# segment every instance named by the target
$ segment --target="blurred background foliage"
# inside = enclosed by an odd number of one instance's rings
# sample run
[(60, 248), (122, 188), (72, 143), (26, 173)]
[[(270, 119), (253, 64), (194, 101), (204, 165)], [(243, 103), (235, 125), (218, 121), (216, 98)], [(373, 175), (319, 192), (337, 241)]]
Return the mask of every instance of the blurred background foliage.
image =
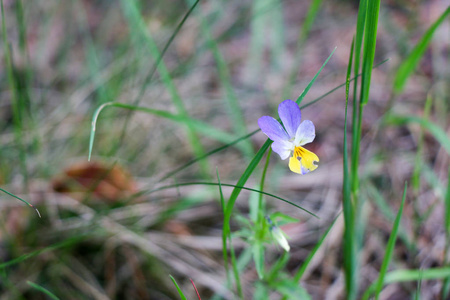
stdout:
[[(285, 162), (272, 155), (264, 189), (298, 204), (319, 216), (319, 220), (278, 200), (268, 197), (269, 210), (283, 212), (299, 221), (282, 226), (292, 247), (283, 272), (294, 273), (342, 209), (341, 202), (345, 88), (333, 89), (344, 83), (349, 54), (360, 1), (294, 1), (288, 0), (218, 1), (163, 1), (109, 0), (41, 1), (3, 0), (3, 34), (0, 67), (0, 187), (34, 204), (41, 211), (42, 219), (20, 202), (2, 193), (0, 200), (0, 299), (47, 299), (45, 293), (27, 280), (63, 299), (178, 299), (178, 293), (168, 274), (172, 274), (190, 300), (197, 297), (189, 279), (193, 279), (203, 299), (235, 299), (234, 288), (227, 287), (223, 263), (221, 234), (223, 215), (217, 187), (196, 185), (151, 192), (159, 187), (189, 181), (217, 182), (216, 167), (222, 182), (234, 184), (266, 137), (260, 132), (166, 178), (168, 173), (257, 129), (257, 119), (263, 115), (275, 115), (278, 104), (285, 99), (296, 99), (335, 47), (335, 52), (302, 104), (321, 99), (302, 111), (303, 118), (315, 122), (317, 139), (308, 148), (320, 156), (320, 168), (304, 177), (289, 172)], [(437, 28), (403, 89), (394, 89), (394, 75), (429, 28), (447, 9), (446, 1), (392, 0), (381, 2), (375, 64), (389, 60), (373, 70), (370, 99), (366, 107), (362, 127), (360, 182), (365, 205), (361, 212), (367, 220), (361, 263), (361, 292), (376, 279), (406, 180), (411, 181), (391, 268), (425, 269), (446, 266), (446, 260), (445, 197), (450, 203), (448, 138), (449, 134), (449, 18)], [(318, 250), (300, 281), (313, 299), (344, 299), (345, 291), (342, 267), (342, 219), (338, 219), (324, 245)], [(239, 258), (243, 294), (246, 299), (282, 298), (268, 280), (259, 280), (245, 242), (236, 236), (232, 241)], [(98, 106), (112, 101), (166, 112), (166, 116), (106, 106), (98, 118), (91, 162), (87, 162), (92, 117)], [(418, 283), (392, 283), (382, 293), (383, 299), (411, 299)], [(443, 282), (438, 280), (422, 281), (419, 291), (423, 299), (438, 299)], [(425, 118), (437, 126), (444, 137), (438, 141), (433, 133), (397, 116)], [(236, 211), (246, 217), (258, 196), (245, 191), (236, 203)], [(281, 247), (268, 246), (265, 259), (268, 266), (283, 254)], [(249, 187), (258, 187), (258, 175), (247, 183)], [(232, 229), (238, 230), (243, 223), (232, 221)], [(225, 195), (232, 191), (224, 186)]]

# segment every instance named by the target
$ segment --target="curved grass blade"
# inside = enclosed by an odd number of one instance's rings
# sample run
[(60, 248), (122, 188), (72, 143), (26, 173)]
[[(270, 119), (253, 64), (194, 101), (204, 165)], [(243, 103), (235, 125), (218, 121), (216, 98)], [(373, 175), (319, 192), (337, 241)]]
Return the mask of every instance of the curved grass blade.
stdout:
[[(122, 108), (126, 109), (139, 111), (151, 114), (177, 122), (186, 123), (188, 124), (197, 131), (200, 132), (209, 137), (214, 138), (222, 142), (229, 142), (234, 140), (234, 136), (222, 131), (215, 128), (198, 120), (190, 118), (186, 116), (171, 113), (167, 111), (143, 107), (136, 106), (128, 104), (116, 102), (109, 102), (101, 105), (95, 111), (92, 119), (90, 136), (89, 145), (89, 150), (88, 159), (90, 162), (95, 137), (97, 121), (100, 113), (104, 109), (109, 106)], [(197, 158), (197, 159), (206, 158), (207, 156), (206, 154)]]
[(410, 53), (400, 66), (397, 71), (394, 78), (394, 84), (393, 88), (395, 93), (401, 93), (409, 77), (416, 67), (424, 53), (430, 42), (435, 31), (443, 22), (450, 13), (450, 7), (448, 7), (438, 19), (433, 23)]
[[(319, 218), (318, 216), (304, 208), (290, 201), (276, 195), (262, 191), (250, 188), (243, 186), (236, 185), (223, 183), (207, 182), (187, 182), (183, 183), (179, 183), (165, 186), (155, 189), (149, 191), (141, 192), (134, 195), (138, 196), (146, 194), (150, 194), (159, 191), (168, 189), (177, 188), (181, 186), (201, 185), (218, 186), (223, 186), (232, 187), (236, 190), (237, 189), (241, 189), (262, 194), (268, 196), (272, 197), (294, 206), (297, 208), (302, 210), (314, 217)], [(226, 209), (230, 206), (226, 204), (225, 209)]]
[(407, 184), (405, 181), (405, 185), (401, 204), (395, 220), (394, 222), (392, 231), (390, 235), (386, 249), (386, 251), (381, 267), (377, 285), (376, 286), (376, 300), (378, 300), (381, 290), (383, 286), (384, 280), (385, 274), (386, 276), (387, 269), (391, 260), (394, 249), (399, 227), (400, 222), (406, 197), (407, 188)]
[(27, 201), (7, 191), (1, 188), (0, 187), (0, 191), (1, 191), (9, 195), (10, 196), (15, 198), (23, 202), (35, 210), (39, 217), (41, 218), (41, 216), (39, 210), (30, 203)]
[(59, 298), (47, 289), (37, 284), (30, 281), (26, 281), (28, 282), (26, 283), (35, 289), (45, 294), (49, 297), (54, 300), (59, 300)]
[(178, 285), (176, 281), (173, 276), (169, 275), (170, 278), (174, 284), (181, 298), (181, 300), (187, 300), (186, 296), (184, 294)]
[[(228, 144), (222, 146), (214, 149), (208, 152), (204, 155), (202, 157), (198, 157), (181, 166), (178, 168), (171, 171), (157, 181), (160, 182), (171, 177), (176, 174), (199, 161), (228, 148), (252, 136), (261, 130), (257, 129), (248, 134), (237, 139)], [(332, 93), (346, 85), (346, 82), (334, 88), (317, 98), (299, 107), (303, 109), (321, 100)], [(374, 66), (375, 68), (389, 61), (389, 59), (386, 59)], [(350, 79), (350, 83), (351, 82), (357, 79), (362, 74), (358, 74), (358, 75)]]

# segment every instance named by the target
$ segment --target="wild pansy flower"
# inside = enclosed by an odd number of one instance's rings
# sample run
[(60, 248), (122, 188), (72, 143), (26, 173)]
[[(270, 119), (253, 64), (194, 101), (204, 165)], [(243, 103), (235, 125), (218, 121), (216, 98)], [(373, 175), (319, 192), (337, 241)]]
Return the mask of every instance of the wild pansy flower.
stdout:
[(305, 174), (316, 169), (318, 166), (319, 159), (317, 155), (301, 146), (305, 145), (313, 141), (315, 137), (315, 128), (312, 122), (308, 120), (301, 122), (301, 112), (299, 106), (293, 100), (286, 100), (279, 104), (278, 111), (279, 115), (284, 127), (275, 119), (269, 116), (264, 116), (258, 119), (258, 124), (264, 134), (266, 134), (273, 142), (271, 146), (273, 151), (275, 152), (284, 160), (290, 156), (289, 167), (291, 171), (300, 174)]

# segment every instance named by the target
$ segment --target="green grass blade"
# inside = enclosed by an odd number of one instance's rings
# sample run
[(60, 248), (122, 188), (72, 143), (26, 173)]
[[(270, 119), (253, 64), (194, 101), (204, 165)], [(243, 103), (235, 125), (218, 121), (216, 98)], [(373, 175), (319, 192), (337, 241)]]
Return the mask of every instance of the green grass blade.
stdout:
[(447, 152), (450, 156), (450, 139), (444, 130), (440, 128), (440, 127), (424, 118), (413, 116), (408, 116), (390, 115), (386, 120), (387, 124), (400, 125), (410, 123), (416, 123), (420, 125), (431, 133), (434, 137)]
[(299, 104), (300, 105), (303, 99), (306, 95), (310, 89), (321, 72), (332, 56), (336, 50), (336, 48), (334, 48), (334, 49), (318, 71), (301, 94), (296, 100), (297, 104)]
[[(227, 245), (227, 239), (228, 237), (226, 235), (222, 234), (222, 255), (224, 260), (224, 264), (227, 277), (227, 281), (229, 285), (231, 282), (229, 272), (228, 262)], [(220, 199), (222, 211), (223, 213), (225, 210), (225, 201), (221, 184), (220, 177), (218, 172), (218, 168), (216, 168), (216, 174), (218, 182), (219, 191), (220, 195)]]
[(367, 8), (365, 29), (364, 36), (364, 46), (363, 59), (361, 83), (361, 93), (360, 102), (364, 105), (368, 102), (369, 96), (370, 86), (371, 80), (371, 76), (375, 54), (376, 42), (377, 34), (378, 20), (380, 5), (380, 0), (372, 0), (368, 2)]
[(315, 245), (302, 264), (299, 270), (298, 270), (294, 276), (294, 280), (298, 282), (300, 281), (304, 273), (317, 252), (325, 240), (331, 230), (336, 222), (340, 215), (340, 213), (333, 221), (326, 231), (325, 232), (321, 237), (320, 239)]
[(356, 282), (354, 278), (356, 275), (356, 257), (354, 251), (355, 251), (354, 212), (351, 196), (350, 176), (349, 171), (348, 146), (348, 138), (347, 134), (348, 120), (347, 116), (350, 85), (350, 79), (354, 54), (355, 41), (353, 40), (351, 46), (347, 71), (346, 78), (346, 87), (345, 89), (346, 93), (345, 105), (344, 128), (343, 155), (343, 181), (342, 194), (343, 208), (344, 226), (345, 224), (344, 233), (344, 269), (347, 293), (350, 294), (354, 291)]
[(378, 281), (376, 288), (376, 299), (378, 299), (382, 288), (384, 283), (384, 278), (386, 275), (387, 269), (391, 260), (394, 249), (401, 218), (406, 197), (407, 187), (407, 182), (405, 184), (402, 201), (398, 212), (395, 220), (393, 226), (388, 242), (386, 249), (385, 255), (382, 263), (379, 276)]
[(170, 278), (174, 284), (180, 296), (181, 300), (187, 300), (186, 296), (184, 294), (179, 286), (173, 276), (169, 275)]
[[(253, 192), (259, 193), (264, 195), (269, 196), (282, 201), (295, 207), (306, 212), (315, 218), (319, 218), (318, 216), (304, 208), (290, 201), (276, 195), (255, 189), (250, 188), (243, 186), (236, 185), (223, 183), (220, 182), (220, 186), (232, 187), (236, 190), (247, 190)], [(214, 182), (187, 182), (183, 183), (179, 183), (165, 186), (148, 191), (138, 193), (133, 196), (140, 196), (145, 194), (149, 194), (168, 189), (177, 188), (182, 186), (201, 185), (214, 186), (218, 186), (219, 184)], [(229, 208), (228, 204), (225, 209)]]
[[(96, 131), (96, 127), (99, 115), (106, 107), (115, 107), (132, 110), (139, 111), (151, 114), (177, 122), (188, 124), (198, 132), (224, 143), (233, 142), (235, 139), (235, 137), (225, 132), (215, 128), (198, 120), (190, 118), (186, 116), (171, 113), (166, 111), (143, 107), (135, 106), (133, 105), (115, 102), (109, 102), (101, 105), (97, 108), (93, 115), (91, 126), (90, 138), (89, 143), (89, 149), (88, 160), (90, 160), (92, 152)], [(201, 157), (205, 157), (206, 154), (201, 156)]]
[[(228, 282), (231, 283), (229, 273), (228, 263), (227, 244), (227, 240), (228, 240), (230, 247), (231, 259), (233, 272), (235, 279), (237, 292), (243, 300), (243, 294), (241, 282), (238, 268), (235, 253), (232, 243), (231, 233), (227, 236), (222, 233), (222, 251)], [(225, 200), (223, 194), (222, 185), (220, 179), (219, 173), (217, 168), (216, 173), (218, 181), (218, 185), (219, 189), (222, 211), (226, 210), (225, 209)]]
[(227, 235), (230, 233), (230, 221), (234, 205), (243, 187), (259, 163), (267, 149), (269, 148), (272, 143), (271, 139), (267, 139), (266, 141), (260, 149), (256, 154), (246, 169), (238, 181), (235, 188), (234, 188), (230, 197), (228, 201), (224, 214), (223, 232)]
[[(386, 274), (384, 282), (385, 285), (402, 282), (433, 280), (445, 279), (445, 278), (450, 276), (450, 268), (430, 268), (428, 269), (410, 269), (398, 270), (392, 271)], [(370, 295), (374, 292), (377, 286), (378, 282), (374, 282), (365, 292), (362, 299), (369, 299)]]
[(40, 212), (39, 212), (37, 208), (32, 205), (32, 204), (25, 200), (5, 190), (1, 188), (0, 187), (0, 191), (1, 191), (9, 195), (10, 196), (15, 198), (21, 201), (29, 206), (34, 209), (40, 218), (41, 218)]
[(398, 69), (395, 75), (393, 83), (394, 92), (398, 94), (398, 93), (402, 92), (407, 80), (416, 67), (423, 55), (431, 40), (433, 35), (436, 30), (450, 14), (450, 7), (448, 7), (443, 13), (430, 27), (425, 33), (421, 39), (402, 63)]
[(37, 284), (30, 281), (26, 281), (28, 282), (26, 283), (35, 289), (45, 294), (49, 297), (54, 300), (59, 300), (59, 298), (47, 289)]
[[(356, 28), (356, 32), (354, 48), (354, 74), (360, 74), (361, 53), (366, 21), (367, 0), (361, 0), (359, 4), (358, 14)], [(356, 78), (355, 83), (353, 87), (353, 99), (352, 122), (352, 142), (351, 151), (352, 155), (351, 160), (351, 171), (352, 177), (357, 167), (356, 160), (358, 157), (357, 153), (357, 149), (358, 127), (355, 125), (358, 124), (358, 115), (360, 108), (358, 98), (358, 78)], [(352, 185), (356, 184), (353, 182), (357, 179), (352, 179)]]

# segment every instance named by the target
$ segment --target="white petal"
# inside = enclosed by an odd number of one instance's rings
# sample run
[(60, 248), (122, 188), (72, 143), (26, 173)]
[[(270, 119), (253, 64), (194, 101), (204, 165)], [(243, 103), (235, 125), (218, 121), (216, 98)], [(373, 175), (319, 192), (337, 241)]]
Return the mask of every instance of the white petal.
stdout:
[(302, 146), (313, 141), (315, 137), (315, 129), (314, 125), (311, 121), (307, 120), (306, 120), (301, 123), (297, 129), (297, 130), (294, 143), (296, 146)]
[(273, 143), (272, 142), (271, 148), (272, 146), (272, 150), (278, 154), (282, 160), (284, 160), (290, 156), (291, 151), (292, 147), (292, 143), (285, 141), (277, 141)]

